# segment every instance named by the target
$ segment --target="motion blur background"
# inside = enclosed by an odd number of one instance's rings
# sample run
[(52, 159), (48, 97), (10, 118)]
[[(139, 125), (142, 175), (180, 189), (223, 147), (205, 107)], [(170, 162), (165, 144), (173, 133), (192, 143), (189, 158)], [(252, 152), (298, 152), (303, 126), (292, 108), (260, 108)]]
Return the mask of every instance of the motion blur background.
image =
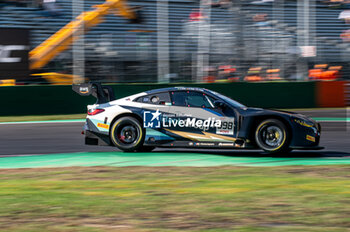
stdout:
[[(0, 216), (0, 231), (236, 231), (348, 231), (350, 226), (349, 211), (350, 116), (350, 68), (350, 1), (339, 0), (76, 0), (0, 0), (0, 170)], [(275, 156), (253, 151), (194, 151), (167, 149), (158, 149), (152, 153), (121, 153), (114, 147), (86, 146), (81, 132), (86, 116), (86, 105), (96, 102), (93, 96), (83, 97), (72, 91), (72, 83), (98, 81), (111, 86), (118, 98), (152, 89), (173, 86), (194, 86), (207, 88), (228, 96), (248, 106), (284, 109), (291, 108), (320, 122), (322, 127), (321, 143), (326, 149), (322, 151), (300, 151)], [(294, 165), (289, 167), (266, 167), (275, 166)], [(120, 165), (126, 168), (107, 167)]]
[[(74, 74), (84, 77), (85, 81), (94, 80), (106, 82), (212, 82), (220, 80), (233, 81), (292, 81), (349, 79), (350, 43), (349, 12), (350, 2), (345, 0), (319, 1), (313, 0), (169, 0), (133, 0), (126, 3), (131, 7), (138, 6), (141, 19), (139, 24), (130, 24), (127, 19), (108, 13), (102, 22), (90, 28), (70, 47), (64, 48), (45, 65), (37, 70), (30, 69), (31, 76), (17, 76), (17, 84), (41, 80), (37, 73), (57, 72), (64, 74)], [(28, 30), (28, 49), (32, 50), (84, 11), (93, 11), (96, 4), (102, 4), (104, 0), (2, 0), (0, 8), (1, 41), (9, 35), (8, 28), (22, 28)], [(2, 75), (2, 79), (11, 79), (12, 74), (8, 72), (7, 78)]]
[[(158, 87), (181, 85), (204, 87), (220, 92), (249, 106), (284, 108), (344, 107), (350, 104), (350, 52), (350, 1), (340, 0), (193, 0), (42, 0), (2, 0), (0, 6), (0, 85), (9, 87), (1, 88), (0, 96), (7, 99), (3, 106), (8, 108), (0, 114), (6, 116), (14, 115), (63, 114), (84, 113), (86, 104), (93, 103), (93, 100), (84, 100), (71, 91), (70, 84), (97, 81), (114, 85), (117, 98)], [(28, 88), (17, 88), (24, 84)], [(46, 105), (45, 110), (39, 105)]]

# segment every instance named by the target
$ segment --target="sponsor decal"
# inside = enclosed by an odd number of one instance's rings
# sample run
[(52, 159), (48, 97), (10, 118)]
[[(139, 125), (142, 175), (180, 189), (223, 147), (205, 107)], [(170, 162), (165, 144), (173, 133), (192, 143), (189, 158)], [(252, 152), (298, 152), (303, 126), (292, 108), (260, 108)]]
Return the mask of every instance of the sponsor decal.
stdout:
[(198, 143), (193, 143), (194, 146), (215, 146), (215, 143), (203, 142), (196, 142)]
[(219, 127), (221, 126), (221, 120), (217, 120), (214, 118), (210, 118), (205, 120), (201, 119), (193, 118), (188, 118), (184, 119), (180, 118), (163, 118), (163, 126), (164, 128), (177, 127), (190, 127), (200, 129), (206, 131), (210, 129), (208, 128)]
[(201, 142), (203, 143), (199, 143), (199, 146), (215, 146), (215, 143), (207, 143)]
[(17, 51), (24, 50), (24, 51), (29, 49), (29, 47), (24, 45), (0, 45), (0, 63), (19, 63), (23, 60), (22, 59), (21, 57), (12, 57), (11, 54), (12, 52)]
[(308, 135), (306, 135), (306, 139), (310, 141), (315, 142), (316, 141), (315, 137)]
[(226, 121), (222, 122), (220, 127), (217, 127), (216, 132), (216, 134), (231, 135), (235, 134), (234, 133), (234, 119), (231, 120), (233, 121)]
[(80, 93), (85, 94), (89, 92), (89, 88), (87, 87), (80, 87), (79, 89)]
[[(180, 112), (176, 112), (175, 116), (176, 115), (178, 117), (192, 117), (192, 115), (190, 114)], [(174, 115), (173, 117), (175, 117)]]
[(233, 143), (218, 143), (218, 146), (235, 146), (235, 144)]
[(193, 128), (200, 129), (204, 131), (210, 130), (208, 129), (210, 128), (216, 128), (221, 127), (221, 120), (218, 120), (214, 118), (209, 118), (205, 120), (201, 119), (193, 118), (177, 118), (172, 115), (173, 116), (167, 115), (163, 115), (163, 117), (162, 118), (162, 113), (159, 112), (158, 108), (156, 112), (146, 111), (145, 110), (143, 116), (144, 118), (144, 127), (147, 128), (160, 128), (161, 126), (164, 128), (180, 127), (183, 128)]
[(29, 76), (29, 70), (28, 53), (30, 48), (29, 43), (29, 38), (30, 34), (28, 29), (16, 28), (0, 28), (0, 79), (24, 79)]
[(97, 127), (104, 128), (105, 129), (109, 129), (109, 125), (101, 123), (97, 123)]
[(313, 125), (311, 124), (309, 124), (302, 120), (296, 119), (294, 119), (295, 122), (302, 126), (309, 127), (313, 127)]
[(178, 90), (182, 90), (195, 91), (199, 91), (203, 92), (203, 90), (199, 88), (191, 87), (174, 87)]
[(145, 110), (143, 115), (144, 117), (144, 128), (160, 128), (161, 126), (161, 112), (160, 114), (159, 110), (158, 108), (156, 112), (146, 111)]

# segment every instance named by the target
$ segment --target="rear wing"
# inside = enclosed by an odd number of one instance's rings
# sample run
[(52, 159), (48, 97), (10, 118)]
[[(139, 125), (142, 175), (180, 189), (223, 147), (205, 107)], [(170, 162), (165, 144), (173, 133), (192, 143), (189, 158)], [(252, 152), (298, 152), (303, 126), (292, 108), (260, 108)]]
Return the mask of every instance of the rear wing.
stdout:
[(91, 83), (73, 84), (72, 86), (72, 90), (82, 96), (90, 96), (90, 95), (94, 96), (97, 100), (96, 104), (101, 104), (109, 102), (115, 100), (115, 96), (112, 87), (108, 86), (102, 86), (102, 84), (98, 82), (89, 82)]

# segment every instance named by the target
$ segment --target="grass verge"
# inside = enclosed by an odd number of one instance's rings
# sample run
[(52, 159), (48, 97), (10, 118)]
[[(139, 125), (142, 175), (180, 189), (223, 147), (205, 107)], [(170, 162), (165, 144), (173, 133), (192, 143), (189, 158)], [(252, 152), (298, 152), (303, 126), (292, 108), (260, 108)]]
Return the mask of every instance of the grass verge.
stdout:
[(274, 167), (270, 168), (228, 167), (189, 168), (179, 167), (130, 167), (124, 168), (104, 167), (45, 169), (22, 169), (0, 170), (0, 231), (178, 231), (318, 231), (346, 231), (350, 226), (350, 181), (349, 177), (350, 166), (319, 166), (317, 167)]

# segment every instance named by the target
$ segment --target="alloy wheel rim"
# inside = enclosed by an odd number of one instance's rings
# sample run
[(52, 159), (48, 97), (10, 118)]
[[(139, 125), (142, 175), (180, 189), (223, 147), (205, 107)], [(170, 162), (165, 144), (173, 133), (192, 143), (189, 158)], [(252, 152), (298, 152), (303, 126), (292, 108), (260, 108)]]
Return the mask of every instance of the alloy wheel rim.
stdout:
[(284, 135), (282, 130), (280, 127), (273, 125), (268, 125), (270, 126), (265, 126), (261, 131), (261, 137), (264, 144), (268, 146), (273, 148), (278, 147), (283, 143)]
[(124, 144), (131, 144), (135, 142), (138, 136), (138, 132), (136, 127), (135, 126), (130, 124), (126, 124), (117, 129), (117, 136), (118, 140)]

